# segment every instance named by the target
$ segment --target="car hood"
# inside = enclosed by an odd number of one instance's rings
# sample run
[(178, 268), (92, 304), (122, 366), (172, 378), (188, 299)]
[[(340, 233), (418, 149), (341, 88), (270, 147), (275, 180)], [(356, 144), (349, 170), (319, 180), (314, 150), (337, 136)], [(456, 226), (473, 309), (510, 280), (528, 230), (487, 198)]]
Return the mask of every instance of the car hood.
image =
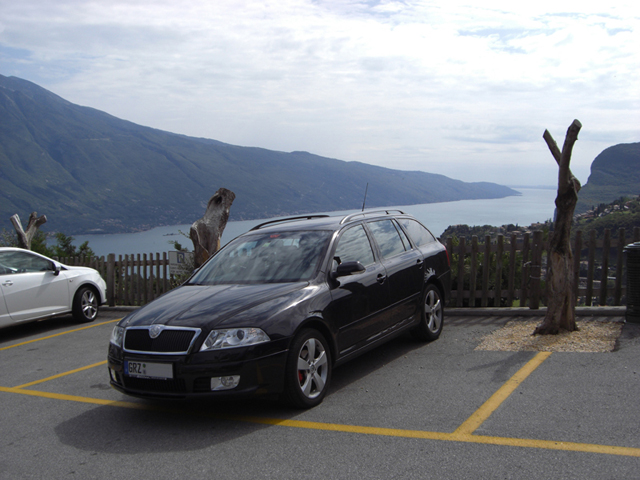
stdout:
[[(287, 302), (288, 297), (298, 297), (295, 293), (307, 286), (308, 282), (297, 282), (299, 283), (247, 285), (217, 285), (213, 286), (189, 285), (178, 287), (129, 315), (121, 322), (121, 326), (139, 326), (155, 324), (161, 324), (171, 326), (184, 326), (211, 329), (238, 316), (243, 312), (257, 307), (267, 302), (272, 302), (279, 299), (278, 303)], [(252, 316), (252, 323), (260, 320)]]

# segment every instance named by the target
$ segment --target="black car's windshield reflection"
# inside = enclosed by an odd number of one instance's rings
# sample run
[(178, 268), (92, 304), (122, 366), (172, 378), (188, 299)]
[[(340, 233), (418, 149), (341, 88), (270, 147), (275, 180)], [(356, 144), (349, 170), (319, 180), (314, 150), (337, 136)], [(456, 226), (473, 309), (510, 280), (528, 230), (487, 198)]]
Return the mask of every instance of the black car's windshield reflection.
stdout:
[(331, 236), (330, 231), (294, 231), (269, 234), (259, 234), (237, 239), (226, 246), (199, 270), (189, 281), (187, 285), (255, 284), (260, 283), (283, 283), (305, 281), (313, 276), (324, 255)]

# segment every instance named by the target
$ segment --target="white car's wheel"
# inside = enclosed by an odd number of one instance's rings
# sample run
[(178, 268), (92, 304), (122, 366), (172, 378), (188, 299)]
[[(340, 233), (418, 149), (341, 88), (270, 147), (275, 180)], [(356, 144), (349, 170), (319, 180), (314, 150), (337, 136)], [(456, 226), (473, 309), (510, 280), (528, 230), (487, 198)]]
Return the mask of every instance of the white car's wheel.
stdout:
[(98, 314), (98, 299), (94, 291), (88, 287), (81, 287), (76, 293), (73, 303), (73, 316), (76, 321), (84, 323), (94, 321)]

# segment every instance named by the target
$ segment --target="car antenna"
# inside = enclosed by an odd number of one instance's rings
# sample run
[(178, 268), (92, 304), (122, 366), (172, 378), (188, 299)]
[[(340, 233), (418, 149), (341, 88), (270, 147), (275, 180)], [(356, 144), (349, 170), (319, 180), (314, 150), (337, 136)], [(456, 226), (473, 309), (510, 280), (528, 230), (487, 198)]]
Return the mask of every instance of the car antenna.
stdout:
[(362, 210), (363, 212), (365, 208), (367, 194), (368, 188), (368, 183), (367, 181), (365, 192), (363, 203)]

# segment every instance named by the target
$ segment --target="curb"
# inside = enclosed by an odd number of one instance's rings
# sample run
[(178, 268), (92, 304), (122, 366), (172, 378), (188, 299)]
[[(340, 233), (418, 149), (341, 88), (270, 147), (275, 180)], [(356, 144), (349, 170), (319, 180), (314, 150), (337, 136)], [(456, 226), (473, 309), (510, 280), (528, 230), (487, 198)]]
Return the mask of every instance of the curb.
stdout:
[[(525, 307), (505, 308), (450, 308), (446, 309), (446, 314), (453, 316), (511, 316), (534, 317), (542, 316), (546, 315), (547, 308), (545, 307), (535, 310)], [(626, 306), (607, 306), (603, 307), (575, 307), (575, 313), (577, 317), (625, 317), (626, 311)]]

